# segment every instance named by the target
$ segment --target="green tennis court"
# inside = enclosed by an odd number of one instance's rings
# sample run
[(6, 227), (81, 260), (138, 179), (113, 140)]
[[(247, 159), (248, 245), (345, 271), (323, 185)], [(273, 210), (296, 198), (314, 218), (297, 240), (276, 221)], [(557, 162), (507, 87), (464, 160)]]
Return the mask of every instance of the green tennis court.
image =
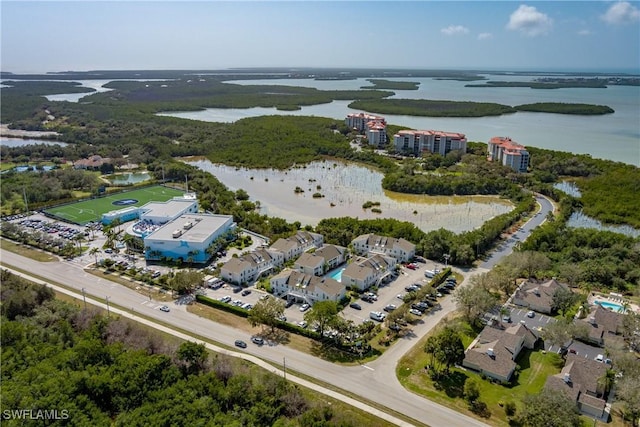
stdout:
[(99, 221), (104, 213), (111, 211), (133, 206), (139, 207), (151, 201), (160, 202), (167, 201), (174, 197), (183, 195), (184, 191), (179, 190), (158, 185), (111, 195), (94, 199), (53, 207), (45, 210), (46, 213), (62, 220), (82, 225), (92, 221)]

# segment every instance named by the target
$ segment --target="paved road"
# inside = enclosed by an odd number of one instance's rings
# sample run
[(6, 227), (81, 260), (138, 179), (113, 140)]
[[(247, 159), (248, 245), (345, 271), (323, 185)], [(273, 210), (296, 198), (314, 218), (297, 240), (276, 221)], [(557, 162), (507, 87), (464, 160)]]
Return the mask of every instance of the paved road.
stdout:
[[(428, 316), (414, 330), (415, 334), (399, 341), (382, 356), (368, 365), (348, 367), (339, 366), (281, 345), (249, 346), (245, 352), (280, 366), (285, 359), (287, 368), (307, 375), (394, 410), (420, 422), (434, 426), (484, 426), (484, 423), (416, 395), (404, 389), (395, 376), (395, 367), (400, 357), (408, 350), (447, 313), (456, 307), (449, 295), (441, 302), (444, 309)], [(2, 263), (7, 266), (15, 266), (24, 270), (36, 272), (40, 276), (76, 289), (76, 296), (81, 299), (83, 287), (87, 297), (109, 298), (110, 310), (124, 309), (119, 314), (141, 320), (134, 314), (140, 314), (169, 323), (173, 326), (202, 336), (212, 341), (232, 345), (236, 339), (250, 340), (250, 335), (219, 323), (212, 327), (212, 322), (186, 311), (186, 306), (172, 305), (170, 313), (161, 312), (159, 308), (163, 303), (152, 300), (134, 291), (104, 279), (98, 278), (84, 271), (81, 265), (73, 262), (61, 262), (41, 263), (3, 250)], [(408, 425), (386, 414), (379, 415), (399, 425)], [(338, 397), (346, 401), (346, 397)]]
[(523, 225), (520, 230), (512, 235), (504, 242), (497, 247), (497, 248), (487, 255), (486, 259), (480, 264), (480, 267), (486, 269), (491, 269), (500, 262), (503, 257), (510, 255), (517, 244), (524, 242), (532, 230), (544, 223), (549, 212), (553, 212), (554, 206), (550, 200), (540, 195), (536, 195), (536, 200), (540, 207), (539, 212)]
[[(282, 345), (249, 346), (244, 352), (279, 365), (285, 360), (288, 368), (333, 385), (356, 395), (385, 406), (420, 422), (434, 426), (485, 426), (481, 422), (407, 391), (399, 382), (395, 373), (395, 368), (400, 358), (443, 318), (456, 308), (452, 298), (449, 294), (440, 300), (441, 310), (429, 313), (413, 329), (413, 333), (399, 340), (379, 358), (366, 365), (351, 367), (338, 366)], [(212, 322), (186, 311), (186, 306), (173, 305), (170, 314), (159, 310), (163, 303), (152, 300), (134, 291), (104, 279), (97, 278), (83, 270), (83, 266), (79, 261), (42, 263), (3, 250), (2, 263), (8, 266), (15, 266), (26, 271), (32, 271), (55, 282), (64, 284), (77, 290), (76, 296), (82, 298), (82, 289), (87, 297), (107, 298), (113, 309), (122, 308), (119, 314), (141, 320), (136, 313), (157, 319), (210, 340), (232, 346), (236, 339), (251, 340), (249, 335), (218, 323), (212, 328)], [(525, 239), (530, 231), (545, 221), (547, 213), (554, 208), (546, 198), (536, 197), (542, 210), (524, 225), (521, 230), (501, 247), (491, 253), (478, 269), (466, 271), (458, 270), (466, 278), (459, 286), (466, 286), (474, 275), (487, 271), (498, 263), (501, 258), (511, 253), (516, 243)], [(399, 425), (408, 425), (388, 414), (376, 414)], [(312, 387), (328, 395), (328, 390), (317, 387)], [(167, 331), (177, 336), (182, 334), (172, 330)], [(340, 400), (351, 401), (345, 396), (339, 396)], [(151, 325), (160, 329), (161, 325)], [(365, 410), (376, 411), (369, 407)]]

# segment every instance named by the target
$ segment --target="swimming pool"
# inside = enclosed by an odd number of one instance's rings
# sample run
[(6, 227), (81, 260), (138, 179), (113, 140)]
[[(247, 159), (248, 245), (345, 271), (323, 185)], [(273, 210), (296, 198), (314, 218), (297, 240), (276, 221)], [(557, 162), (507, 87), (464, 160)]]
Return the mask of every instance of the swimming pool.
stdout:
[(344, 268), (341, 268), (329, 274), (329, 277), (339, 282), (341, 282), (341, 279), (342, 273), (344, 270)]
[(619, 304), (609, 302), (605, 301), (596, 300), (594, 303), (600, 305), (605, 308), (610, 309), (613, 311), (621, 313), (624, 312), (624, 308)]

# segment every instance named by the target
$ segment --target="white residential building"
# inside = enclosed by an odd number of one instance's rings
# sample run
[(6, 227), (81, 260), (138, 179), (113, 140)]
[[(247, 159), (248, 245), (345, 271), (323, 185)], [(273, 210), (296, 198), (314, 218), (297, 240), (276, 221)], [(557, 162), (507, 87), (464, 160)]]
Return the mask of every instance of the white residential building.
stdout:
[(415, 257), (416, 245), (402, 238), (398, 239), (392, 237), (380, 236), (373, 234), (360, 235), (352, 241), (352, 246), (355, 253), (359, 255), (378, 254), (382, 254), (393, 257), (399, 262), (409, 262)]
[(490, 161), (496, 161), (501, 163), (502, 165), (507, 166), (518, 172), (527, 172), (530, 159), (530, 155), (523, 145), (517, 143), (508, 137), (492, 137), (488, 145), (488, 156)]
[(287, 238), (280, 238), (269, 247), (270, 251), (278, 251), (282, 253), (284, 257), (284, 261), (298, 257), (303, 253), (313, 248), (319, 248), (323, 245), (324, 238), (322, 235), (305, 231), (298, 231), (295, 235)]
[(425, 150), (432, 153), (437, 153), (443, 156), (449, 152), (455, 150), (466, 152), (467, 144), (467, 140), (464, 134), (459, 133), (430, 130), (400, 130), (394, 137), (394, 146), (397, 151), (413, 154), (420, 157)]
[(291, 300), (304, 301), (312, 305), (316, 302), (329, 300), (339, 302), (345, 295), (346, 291), (344, 285), (331, 278), (325, 278), (312, 275), (289, 269), (285, 269), (270, 279), (270, 285), (274, 294), (284, 296)]
[(239, 285), (245, 284), (249, 284), (260, 278), (264, 274), (270, 272), (271, 270), (284, 264), (285, 260), (283, 254), (277, 251), (272, 251), (269, 249), (258, 249), (254, 251), (243, 255), (239, 257), (233, 257), (222, 266), (220, 270), (220, 277), (227, 282)]
[(373, 286), (378, 285), (391, 276), (397, 264), (396, 259), (380, 254), (375, 254), (368, 258), (352, 262), (342, 272), (341, 279), (341, 283), (345, 286), (358, 289), (362, 291), (367, 289)]
[(384, 117), (377, 116), (364, 113), (353, 113), (347, 115), (345, 122), (348, 127), (364, 133), (368, 140), (369, 145), (380, 146), (387, 143), (386, 126), (386, 121)]
[(334, 245), (326, 245), (312, 253), (310, 252), (303, 253), (296, 261), (293, 268), (298, 271), (308, 274), (319, 276), (324, 275), (327, 271), (336, 267), (345, 262), (346, 258), (346, 248)]

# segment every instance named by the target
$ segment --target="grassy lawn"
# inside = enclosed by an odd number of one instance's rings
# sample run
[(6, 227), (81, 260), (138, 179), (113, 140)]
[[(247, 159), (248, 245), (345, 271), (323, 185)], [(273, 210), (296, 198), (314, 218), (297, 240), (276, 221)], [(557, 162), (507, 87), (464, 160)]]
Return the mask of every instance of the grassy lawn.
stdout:
[[(546, 377), (560, 372), (562, 365), (562, 359), (555, 353), (548, 353), (544, 354), (540, 351), (523, 350), (516, 361), (521, 367), (520, 373), (511, 386), (504, 386), (484, 380), (477, 373), (462, 369), (454, 368), (446, 380), (436, 385), (430, 378), (425, 368), (428, 363), (429, 356), (423, 351), (426, 336), (412, 350), (403, 357), (397, 367), (396, 373), (404, 387), (431, 400), (473, 417), (478, 418), (492, 425), (504, 426), (508, 425), (508, 419), (501, 404), (511, 401), (515, 402), (519, 410), (523, 397), (527, 394), (534, 394), (541, 391), (546, 381)], [(480, 394), (480, 400), (485, 403), (490, 413), (489, 418), (481, 418), (471, 412), (463, 398), (464, 382), (472, 378), (476, 380), (479, 386)], [(464, 344), (468, 346), (475, 337), (466, 334), (474, 334), (469, 326), (451, 319), (445, 319), (449, 325), (453, 322), (460, 324), (458, 328)]]
[[(134, 206), (139, 207), (151, 201), (162, 202), (166, 201), (176, 196), (181, 196), (184, 191), (157, 185), (125, 192), (107, 195), (99, 198), (77, 202), (51, 208), (46, 210), (48, 214), (79, 224), (84, 224), (90, 221), (99, 220), (103, 214), (113, 210), (117, 210), (129, 206)], [(125, 199), (131, 199), (136, 201), (130, 205), (119, 205), (115, 204)]]
[(57, 257), (46, 252), (33, 248), (12, 242), (4, 239), (0, 239), (0, 248), (32, 259), (41, 262), (49, 262), (56, 261), (59, 259)]

